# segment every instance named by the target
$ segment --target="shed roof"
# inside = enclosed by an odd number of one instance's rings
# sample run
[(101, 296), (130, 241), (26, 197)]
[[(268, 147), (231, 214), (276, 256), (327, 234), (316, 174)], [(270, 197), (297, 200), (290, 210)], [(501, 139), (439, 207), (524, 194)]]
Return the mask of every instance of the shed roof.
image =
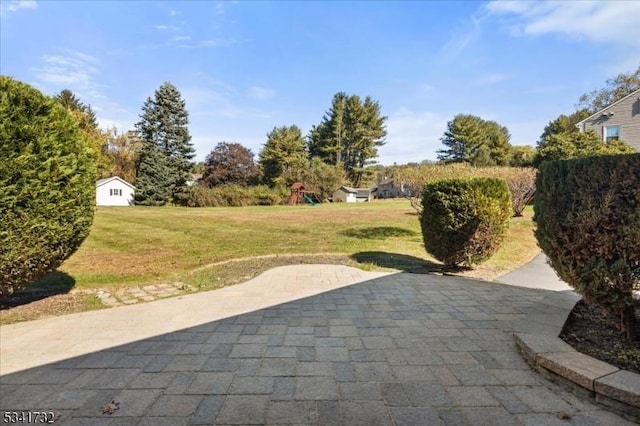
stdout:
[(123, 179), (117, 176), (112, 176), (112, 177), (101, 179), (97, 181), (96, 182), (96, 188), (113, 181), (118, 181), (126, 185), (135, 190), (136, 189), (134, 186), (127, 182)]

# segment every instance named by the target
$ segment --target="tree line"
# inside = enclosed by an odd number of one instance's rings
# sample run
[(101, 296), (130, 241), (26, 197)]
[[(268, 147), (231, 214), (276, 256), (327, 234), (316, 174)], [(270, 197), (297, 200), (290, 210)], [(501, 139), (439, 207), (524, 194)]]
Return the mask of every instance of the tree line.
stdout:
[(465, 162), (476, 166), (537, 166), (545, 161), (595, 155), (626, 153), (635, 152), (631, 146), (620, 140), (603, 141), (601, 136), (591, 131), (581, 133), (575, 124), (640, 88), (640, 66), (636, 71), (628, 74), (622, 73), (606, 82), (606, 87), (583, 95), (579, 99), (576, 110), (568, 115), (563, 114), (548, 123), (535, 146), (511, 146), (509, 130), (494, 121), (488, 121), (473, 115), (460, 114), (449, 122), (441, 141), (446, 148), (438, 151), (438, 160), (447, 163)]
[[(143, 105), (140, 120), (133, 129), (121, 134), (115, 129), (103, 131), (98, 128), (95, 112), (67, 89), (61, 92), (54, 98), (71, 113), (92, 150), (101, 177), (117, 175), (137, 186), (135, 202), (143, 205), (184, 204), (188, 196), (191, 176), (196, 172), (202, 174), (199, 184), (213, 187), (229, 184), (248, 186), (262, 184), (271, 187), (286, 187), (300, 180), (325, 196), (343, 184), (349, 184), (356, 187), (380, 180), (387, 175), (384, 167), (375, 164), (378, 148), (385, 144), (387, 117), (382, 115), (380, 104), (371, 98), (339, 92), (334, 95), (330, 106), (318, 124), (313, 126), (306, 136), (296, 124), (274, 127), (266, 136), (266, 142), (256, 156), (250, 149), (236, 142), (220, 142), (210, 152), (203, 163), (193, 164), (195, 153), (188, 128), (189, 118), (184, 99), (173, 84), (165, 81)], [(592, 132), (580, 133), (575, 124), (597, 111), (640, 88), (640, 66), (634, 73), (620, 74), (607, 82), (607, 87), (580, 96), (575, 112), (561, 115), (547, 124), (535, 146), (515, 146), (510, 143), (511, 136), (506, 126), (471, 114), (458, 114), (450, 121), (440, 141), (444, 147), (438, 151), (438, 161), (445, 163), (466, 163), (476, 167), (496, 166), (537, 167), (542, 161), (590, 155), (632, 152), (633, 148), (622, 141), (603, 142), (601, 137)]]
[(251, 150), (236, 142), (219, 142), (207, 156), (203, 164), (193, 164), (195, 153), (188, 127), (189, 120), (185, 102), (177, 88), (166, 81), (144, 103), (140, 117), (133, 130), (121, 134), (115, 129), (103, 131), (98, 128), (94, 111), (67, 89), (54, 97), (75, 116), (93, 151), (101, 177), (117, 175), (136, 185), (135, 202), (142, 205), (163, 205), (169, 202), (184, 206), (188, 196), (191, 177), (194, 172), (201, 172), (202, 176), (198, 183), (212, 187), (229, 184), (248, 185), (264, 184), (271, 187), (288, 186), (297, 181), (302, 181), (326, 195), (347, 182), (355, 186), (360, 185), (371, 173), (366, 169), (378, 155), (377, 149), (385, 143), (387, 117), (382, 115), (380, 104), (369, 97), (362, 99), (357, 95), (348, 95), (342, 92), (335, 94), (331, 107), (306, 137), (297, 125), (274, 127), (266, 136), (266, 141), (256, 159)]

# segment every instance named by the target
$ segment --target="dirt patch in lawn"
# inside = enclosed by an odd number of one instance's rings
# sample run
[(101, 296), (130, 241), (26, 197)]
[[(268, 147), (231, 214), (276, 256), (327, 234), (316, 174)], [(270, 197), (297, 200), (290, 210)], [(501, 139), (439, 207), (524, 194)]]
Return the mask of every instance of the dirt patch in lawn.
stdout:
[(59, 294), (49, 291), (31, 291), (27, 293), (18, 293), (11, 297), (0, 305), (0, 324), (6, 324), (27, 321), (97, 309), (102, 307), (96, 297), (92, 294), (79, 291), (72, 291), (68, 293)]
[[(592, 357), (631, 372), (640, 373), (640, 342), (633, 343), (627, 340), (625, 334), (618, 329), (616, 320), (598, 307), (587, 305), (584, 301), (580, 301), (576, 305), (568, 318), (560, 337), (576, 350)], [(636, 309), (636, 316), (640, 319), (640, 305)]]

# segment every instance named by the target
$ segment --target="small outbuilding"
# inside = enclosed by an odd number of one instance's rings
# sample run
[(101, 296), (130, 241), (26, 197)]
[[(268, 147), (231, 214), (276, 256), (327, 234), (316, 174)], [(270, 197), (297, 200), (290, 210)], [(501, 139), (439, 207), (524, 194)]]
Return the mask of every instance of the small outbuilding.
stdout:
[(343, 186), (336, 190), (333, 194), (333, 202), (366, 202), (371, 201), (372, 197), (372, 191), (367, 188), (354, 188)]
[(98, 180), (96, 183), (96, 206), (128, 206), (134, 204), (134, 192), (136, 188), (134, 186), (117, 176), (107, 178)]

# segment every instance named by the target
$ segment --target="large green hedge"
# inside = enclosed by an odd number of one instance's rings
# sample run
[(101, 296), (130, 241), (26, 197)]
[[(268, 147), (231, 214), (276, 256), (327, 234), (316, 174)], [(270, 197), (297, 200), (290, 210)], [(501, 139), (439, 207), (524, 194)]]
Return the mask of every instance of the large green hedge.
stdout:
[(508, 187), (504, 180), (493, 178), (474, 178), (441, 180), (428, 184), (424, 187), (422, 199), (423, 208), (420, 220), (426, 251), (448, 266), (460, 265), (471, 266), (482, 262), (490, 257), (498, 250), (506, 235), (512, 210), (511, 197)]
[(96, 170), (91, 154), (75, 121), (64, 108), (32, 87), (5, 76), (0, 77), (0, 298), (6, 297), (54, 269), (75, 251), (88, 234), (93, 218)]
[(633, 290), (640, 290), (640, 154), (589, 157), (570, 160), (546, 162), (541, 165), (537, 181), (537, 191), (534, 218), (537, 224), (536, 236), (551, 265), (562, 279), (574, 288), (587, 302), (600, 305), (618, 317), (631, 338), (634, 330), (635, 317), (633, 313), (634, 299)]

